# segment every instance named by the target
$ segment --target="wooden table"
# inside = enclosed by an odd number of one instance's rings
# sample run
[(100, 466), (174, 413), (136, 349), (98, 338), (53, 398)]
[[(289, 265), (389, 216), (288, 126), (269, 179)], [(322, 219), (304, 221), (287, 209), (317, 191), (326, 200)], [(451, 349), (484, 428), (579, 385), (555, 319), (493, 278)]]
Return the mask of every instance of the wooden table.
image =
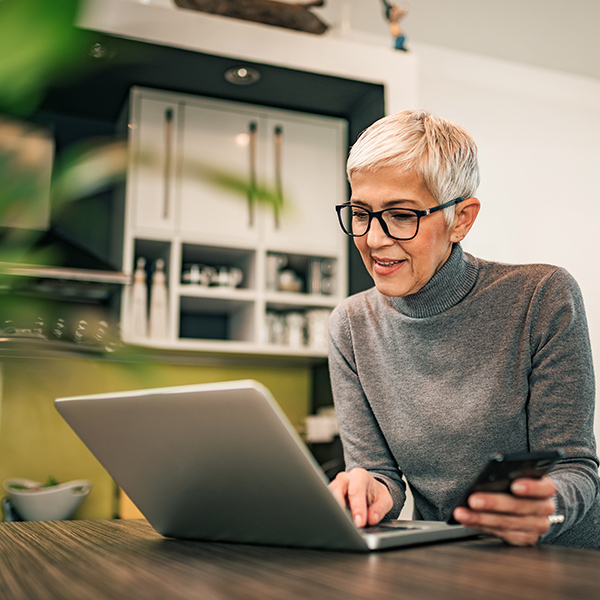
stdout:
[(600, 552), (550, 547), (521, 548), (509, 547), (494, 539), (467, 540), (368, 554), (361, 554), (170, 540), (160, 536), (143, 520), (22, 522), (0, 524), (0, 599), (8, 600), (171, 599), (262, 599), (320, 599), (459, 599), (596, 599), (600, 598)]

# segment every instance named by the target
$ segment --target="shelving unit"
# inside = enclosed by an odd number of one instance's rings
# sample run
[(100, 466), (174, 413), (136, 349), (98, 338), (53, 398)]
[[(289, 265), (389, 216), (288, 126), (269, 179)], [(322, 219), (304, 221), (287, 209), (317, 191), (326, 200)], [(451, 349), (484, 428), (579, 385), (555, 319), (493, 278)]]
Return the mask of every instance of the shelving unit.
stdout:
[[(247, 105), (143, 88), (132, 89), (127, 114), (130, 156), (125, 205), (125, 229), (123, 249), (123, 271), (131, 274), (140, 257), (146, 260), (148, 283), (157, 260), (164, 261), (168, 284), (168, 336), (164, 339), (135, 338), (127, 328), (131, 320), (131, 291), (124, 290), (121, 321), (125, 341), (144, 346), (170, 349), (324, 357), (327, 351), (323, 324), (332, 308), (347, 294), (347, 242), (337, 223), (334, 205), (345, 200), (346, 186), (343, 176), (347, 134), (346, 120)], [(250, 196), (254, 185), (277, 191), (284, 199), (281, 211)], [(251, 185), (236, 190), (203, 174), (226, 173)]]

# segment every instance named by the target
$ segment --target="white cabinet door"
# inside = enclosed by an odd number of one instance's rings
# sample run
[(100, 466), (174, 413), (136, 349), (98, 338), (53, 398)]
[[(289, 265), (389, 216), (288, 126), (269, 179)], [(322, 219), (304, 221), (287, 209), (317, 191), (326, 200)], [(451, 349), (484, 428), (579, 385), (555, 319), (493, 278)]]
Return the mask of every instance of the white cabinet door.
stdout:
[(182, 174), (178, 228), (181, 234), (199, 236), (208, 243), (256, 243), (258, 236), (257, 209), (252, 193), (252, 183), (264, 178), (260, 169), (260, 128), (259, 117), (251, 111), (219, 109), (213, 108), (210, 103), (201, 104), (185, 103), (185, 114), (182, 135)]
[[(234, 239), (240, 244), (256, 242), (260, 238), (267, 246), (284, 251), (306, 250), (308, 245), (315, 251), (329, 253), (339, 251), (341, 237), (334, 206), (346, 198), (344, 172), (346, 129), (341, 119), (299, 115), (265, 109), (246, 109), (225, 103), (189, 101), (185, 103), (181, 143), (182, 169), (178, 229), (183, 235), (202, 236), (209, 244)], [(261, 206), (252, 195), (252, 183), (263, 185), (283, 198), (281, 211), (271, 204)]]
[(290, 117), (269, 117), (265, 132), (267, 136), (266, 153), (267, 180), (282, 192), (283, 206), (279, 214), (274, 210), (266, 211), (264, 222), (265, 242), (270, 248), (316, 250), (327, 253), (339, 251), (341, 237), (334, 206), (345, 200), (344, 159), (343, 150), (347, 145), (342, 120), (308, 116)]
[(147, 230), (159, 232), (174, 232), (175, 221), (177, 176), (176, 170), (177, 164), (178, 126), (179, 106), (177, 102), (146, 94), (134, 94), (131, 122), (131, 146), (133, 153), (133, 166), (131, 172), (131, 198), (133, 205), (132, 224), (138, 230)]

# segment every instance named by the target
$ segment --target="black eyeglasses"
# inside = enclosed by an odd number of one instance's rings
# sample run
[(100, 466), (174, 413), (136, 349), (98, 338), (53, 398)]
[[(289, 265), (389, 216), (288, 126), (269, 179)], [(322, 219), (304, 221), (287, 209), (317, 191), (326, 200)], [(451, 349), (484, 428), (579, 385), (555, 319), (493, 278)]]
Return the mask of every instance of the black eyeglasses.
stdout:
[(336, 209), (342, 230), (351, 237), (362, 237), (368, 232), (373, 218), (378, 220), (386, 236), (399, 241), (406, 241), (414, 238), (418, 232), (421, 218), (454, 205), (466, 199), (461, 197), (426, 210), (420, 210), (404, 208), (390, 208), (379, 211), (370, 211), (362, 207), (348, 203), (336, 205)]

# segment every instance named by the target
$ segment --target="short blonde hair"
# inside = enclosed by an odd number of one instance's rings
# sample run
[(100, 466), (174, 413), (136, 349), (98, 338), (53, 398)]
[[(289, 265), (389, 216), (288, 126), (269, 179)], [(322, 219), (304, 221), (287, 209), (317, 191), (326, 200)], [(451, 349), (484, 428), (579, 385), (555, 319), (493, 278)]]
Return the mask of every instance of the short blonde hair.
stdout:
[[(382, 167), (392, 166), (404, 171), (412, 171), (421, 176), (428, 190), (439, 204), (461, 197), (466, 198), (474, 196), (479, 184), (479, 170), (477, 158), (477, 146), (468, 132), (459, 125), (450, 121), (438, 118), (426, 110), (406, 110), (381, 118), (363, 132), (351, 149), (347, 163), (347, 175), (350, 182), (354, 172), (372, 170)], [(444, 211), (448, 219), (452, 218), (455, 206)]]

